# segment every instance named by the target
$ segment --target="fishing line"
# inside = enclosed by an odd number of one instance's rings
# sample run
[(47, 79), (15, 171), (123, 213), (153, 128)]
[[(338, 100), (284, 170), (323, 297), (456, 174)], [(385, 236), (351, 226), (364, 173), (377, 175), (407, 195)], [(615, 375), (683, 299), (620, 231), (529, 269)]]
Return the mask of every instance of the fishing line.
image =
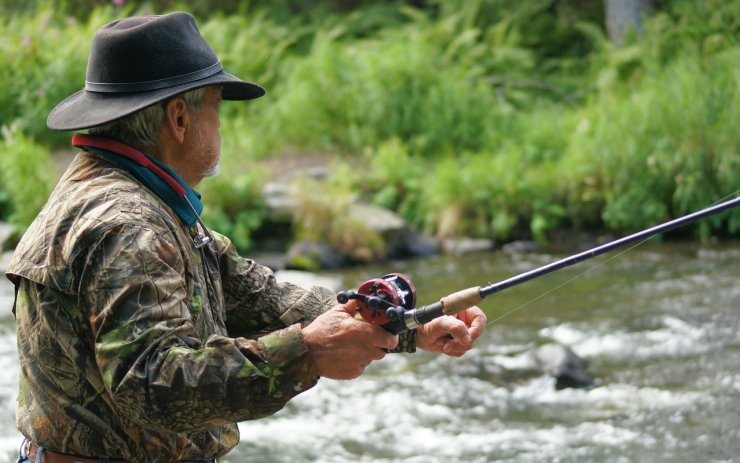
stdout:
[(551, 288), (539, 295), (509, 311), (487, 322), (486, 327), (504, 318), (505, 318), (544, 297), (559, 290), (588, 273), (614, 260), (648, 241), (651, 238), (647, 238), (639, 242), (613, 256), (606, 259), (602, 262), (596, 264), (571, 278), (560, 284)]
[(366, 281), (355, 291), (341, 291), (337, 293), (337, 301), (343, 304), (356, 299), (359, 314), (367, 321), (379, 325), (393, 333), (398, 333), (415, 328), (443, 315), (453, 315), (478, 304), (487, 297), (509, 288), (615, 250), (619, 247), (623, 250), (547, 291), (491, 320), (487, 325), (494, 323), (520, 310), (545, 296), (554, 292), (580, 278), (587, 273), (621, 256), (646, 242), (651, 237), (735, 207), (740, 206), (740, 196), (737, 191), (727, 196), (736, 196), (729, 200), (719, 200), (711, 206), (606, 243), (492, 284), (469, 287), (443, 297), (438, 301), (415, 309), (416, 292), (410, 278), (398, 273), (393, 273)]
[[(648, 237), (623, 250), (599, 263), (592, 266), (562, 283), (549, 289), (541, 294), (536, 296), (530, 300), (521, 304), (518, 306), (487, 322), (486, 327), (507, 317), (521, 310), (540, 299), (548, 295), (557, 291), (590, 272), (612, 261), (617, 259), (625, 254), (642, 245), (653, 237)], [(740, 189), (727, 195), (712, 203), (710, 207), (721, 203), (729, 198), (734, 197), (740, 193)]]

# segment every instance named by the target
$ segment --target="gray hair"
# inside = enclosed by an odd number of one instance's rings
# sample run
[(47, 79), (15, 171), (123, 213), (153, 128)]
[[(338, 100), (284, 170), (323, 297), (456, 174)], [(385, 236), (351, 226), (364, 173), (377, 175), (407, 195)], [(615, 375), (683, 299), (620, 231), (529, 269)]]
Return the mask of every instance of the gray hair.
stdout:
[[(145, 151), (154, 147), (159, 141), (161, 129), (164, 117), (164, 102), (160, 102), (117, 120), (88, 129), (89, 134), (109, 137), (125, 143), (141, 151)], [(205, 92), (205, 87), (201, 87), (176, 96), (182, 97), (188, 107), (197, 113), (202, 109)]]

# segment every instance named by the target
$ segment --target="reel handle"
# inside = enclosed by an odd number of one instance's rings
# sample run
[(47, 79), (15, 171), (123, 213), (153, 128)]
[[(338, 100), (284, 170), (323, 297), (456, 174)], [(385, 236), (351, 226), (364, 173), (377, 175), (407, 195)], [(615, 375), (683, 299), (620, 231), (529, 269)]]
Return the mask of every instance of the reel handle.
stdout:
[(358, 294), (353, 291), (349, 290), (345, 291), (339, 291), (336, 296), (337, 300), (340, 304), (345, 304), (349, 302), (349, 300), (353, 299), (357, 299), (357, 295)]
[(379, 297), (361, 294), (351, 291), (341, 291), (337, 293), (337, 301), (342, 304), (345, 304), (353, 299), (359, 301), (360, 305), (361, 305), (360, 310), (364, 307), (374, 310), (380, 309), (384, 305), (388, 305), (387, 310), (391, 310), (397, 308)]

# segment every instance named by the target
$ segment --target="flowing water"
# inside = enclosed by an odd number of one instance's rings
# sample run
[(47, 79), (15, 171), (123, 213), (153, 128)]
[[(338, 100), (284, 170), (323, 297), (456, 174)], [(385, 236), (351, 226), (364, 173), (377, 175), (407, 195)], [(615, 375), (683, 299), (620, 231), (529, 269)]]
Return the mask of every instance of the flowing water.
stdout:
[[(621, 255), (617, 251), (490, 296), (481, 305), (493, 321), (473, 351), (455, 359), (425, 353), (389, 355), (370, 366), (363, 377), (353, 381), (321, 380), (318, 386), (293, 400), (286, 408), (268, 419), (241, 423), (242, 441), (223, 462), (406, 462), (410, 463), (491, 462), (740, 462), (740, 241), (710, 245), (649, 243)], [(340, 275), (348, 289), (367, 279), (392, 271), (407, 273), (416, 284), (421, 305), (459, 289), (498, 281), (572, 254), (568, 253), (486, 253), (391, 263), (377, 267), (347, 270)], [(509, 378), (500, 375), (520, 354), (553, 341), (567, 346), (586, 361), (597, 386), (589, 389), (554, 389), (554, 379), (545, 373)], [(17, 381), (14, 326), (9, 310), (13, 291), (4, 284), (0, 297), (0, 407), (0, 459), (11, 462), (21, 438), (14, 429), (13, 412)]]

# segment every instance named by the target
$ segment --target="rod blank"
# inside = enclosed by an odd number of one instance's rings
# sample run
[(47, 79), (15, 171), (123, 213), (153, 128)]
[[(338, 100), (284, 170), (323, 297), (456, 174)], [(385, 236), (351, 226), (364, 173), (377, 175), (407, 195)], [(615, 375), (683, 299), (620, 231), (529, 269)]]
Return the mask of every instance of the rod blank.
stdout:
[(403, 323), (391, 331), (397, 333), (404, 329), (413, 329), (443, 315), (452, 315), (462, 311), (476, 304), (486, 297), (490, 295), (533, 279), (570, 266), (613, 250), (630, 243), (636, 242), (698, 220), (736, 206), (740, 205), (740, 195), (732, 199), (718, 204), (647, 229), (577, 254), (565, 258), (488, 286), (468, 288), (444, 297), (440, 301), (405, 312), (403, 316)]
[(740, 204), (740, 195), (738, 197), (681, 217), (616, 240), (580, 253), (573, 255), (502, 281), (480, 288), (480, 294), (482, 298), (511, 287), (544, 275), (573, 265), (631, 243), (636, 242), (687, 224), (736, 206)]

